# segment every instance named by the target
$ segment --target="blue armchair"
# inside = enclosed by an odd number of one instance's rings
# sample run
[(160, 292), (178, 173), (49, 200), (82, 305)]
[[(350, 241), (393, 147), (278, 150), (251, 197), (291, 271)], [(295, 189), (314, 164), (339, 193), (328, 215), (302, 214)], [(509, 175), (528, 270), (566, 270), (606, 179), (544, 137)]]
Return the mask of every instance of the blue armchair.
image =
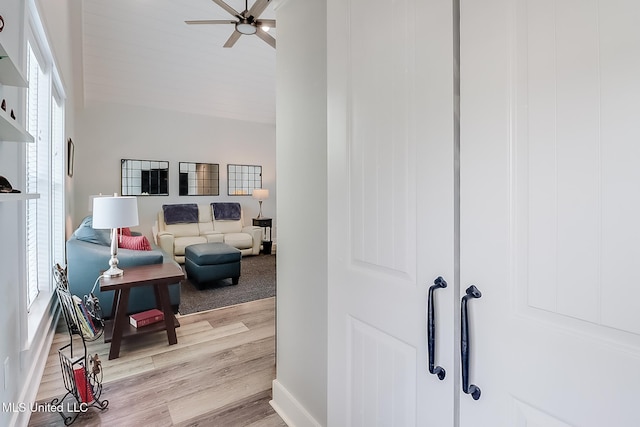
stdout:
[[(81, 297), (90, 293), (100, 273), (108, 268), (110, 256), (109, 230), (97, 230), (92, 228), (92, 216), (87, 216), (66, 243), (67, 253), (67, 274), (71, 293)], [(118, 254), (119, 267), (126, 271), (127, 267), (168, 262), (178, 265), (173, 259), (158, 248), (148, 251), (129, 250), (120, 248)], [(131, 290), (129, 299), (128, 314), (147, 310), (156, 307), (153, 287), (136, 287)], [(110, 317), (112, 310), (114, 291), (100, 292), (99, 283), (95, 288), (94, 295), (99, 299), (104, 317)], [(180, 282), (169, 286), (170, 301), (176, 312), (180, 302)]]

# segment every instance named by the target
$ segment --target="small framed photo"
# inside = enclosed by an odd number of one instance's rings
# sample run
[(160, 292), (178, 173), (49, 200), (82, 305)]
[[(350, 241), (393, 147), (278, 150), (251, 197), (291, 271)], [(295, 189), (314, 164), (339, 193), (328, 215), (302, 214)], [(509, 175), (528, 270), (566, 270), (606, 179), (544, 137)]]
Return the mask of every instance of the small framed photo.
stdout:
[(73, 177), (74, 163), (74, 144), (71, 138), (69, 138), (67, 142), (67, 173), (69, 177)]

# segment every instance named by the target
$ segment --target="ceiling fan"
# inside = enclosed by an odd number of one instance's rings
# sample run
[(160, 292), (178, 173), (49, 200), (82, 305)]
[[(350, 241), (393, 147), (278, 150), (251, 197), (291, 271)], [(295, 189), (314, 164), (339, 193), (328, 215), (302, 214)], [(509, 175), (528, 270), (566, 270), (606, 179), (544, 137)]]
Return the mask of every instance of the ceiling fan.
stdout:
[(224, 45), (225, 48), (231, 48), (242, 35), (256, 35), (274, 48), (276, 48), (276, 42), (275, 38), (268, 34), (263, 28), (276, 28), (276, 21), (273, 19), (258, 19), (259, 15), (264, 12), (271, 0), (256, 0), (250, 9), (248, 9), (248, 0), (245, 0), (245, 10), (242, 12), (238, 12), (222, 0), (211, 0), (224, 9), (237, 19), (233, 20), (194, 20), (184, 21), (188, 24), (234, 24), (236, 28)]

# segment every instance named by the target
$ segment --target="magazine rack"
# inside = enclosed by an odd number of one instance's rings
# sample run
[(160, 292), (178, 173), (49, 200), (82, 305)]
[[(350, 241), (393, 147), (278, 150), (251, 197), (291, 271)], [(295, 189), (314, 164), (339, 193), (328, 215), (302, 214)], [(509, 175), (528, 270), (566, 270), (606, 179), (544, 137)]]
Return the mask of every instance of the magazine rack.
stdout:
[[(98, 302), (93, 295), (86, 296), (84, 302), (70, 293), (66, 272), (58, 263), (53, 269), (54, 276), (56, 283), (56, 291), (69, 334), (69, 343), (58, 350), (60, 363), (64, 385), (67, 392), (62, 398), (55, 398), (50, 403), (56, 407), (62, 405), (62, 409), (59, 413), (63, 419), (65, 425), (70, 425), (76, 420), (79, 414), (85, 412), (88, 407), (95, 407), (101, 410), (107, 409), (109, 400), (101, 400), (102, 386), (102, 368), (97, 354), (92, 357), (87, 353), (86, 343), (97, 339), (102, 335), (104, 328), (100, 307)], [(78, 355), (74, 355), (73, 347), (74, 337), (79, 337), (84, 350)], [(64, 401), (71, 395), (71, 401)]]

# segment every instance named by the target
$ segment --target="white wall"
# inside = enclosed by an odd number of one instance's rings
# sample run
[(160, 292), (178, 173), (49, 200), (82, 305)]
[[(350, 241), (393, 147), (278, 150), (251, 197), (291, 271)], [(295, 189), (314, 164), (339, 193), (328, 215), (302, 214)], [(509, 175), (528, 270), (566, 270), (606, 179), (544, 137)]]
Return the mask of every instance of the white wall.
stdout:
[(277, 276), (277, 378), (274, 382), (272, 405), (290, 425), (303, 426), (327, 425), (327, 209), (326, 54), (326, 2), (285, 1), (276, 8), (278, 27), (277, 71), (277, 153), (278, 221), (279, 231)]
[[(257, 201), (249, 196), (227, 196), (227, 164), (240, 164), (261, 165), (263, 173), (263, 187), (270, 189), (270, 198), (263, 202), (263, 216), (274, 218), (275, 227), (276, 207), (275, 166), (275, 125), (253, 123), (119, 104), (91, 104), (78, 111), (76, 118), (74, 181), (74, 227), (89, 213), (89, 195), (121, 193), (120, 159), (140, 159), (169, 161), (169, 196), (138, 196), (138, 204), (140, 225), (132, 228), (151, 238), (151, 230), (162, 204), (179, 203), (209, 203), (216, 200), (239, 201), (243, 207), (246, 226), (251, 224), (251, 218), (257, 216), (259, 206)], [(216, 163), (220, 164), (220, 196), (203, 197), (191, 196), (178, 196), (178, 167), (180, 161), (187, 162)], [(273, 236), (275, 241), (277, 232), (274, 227)]]

